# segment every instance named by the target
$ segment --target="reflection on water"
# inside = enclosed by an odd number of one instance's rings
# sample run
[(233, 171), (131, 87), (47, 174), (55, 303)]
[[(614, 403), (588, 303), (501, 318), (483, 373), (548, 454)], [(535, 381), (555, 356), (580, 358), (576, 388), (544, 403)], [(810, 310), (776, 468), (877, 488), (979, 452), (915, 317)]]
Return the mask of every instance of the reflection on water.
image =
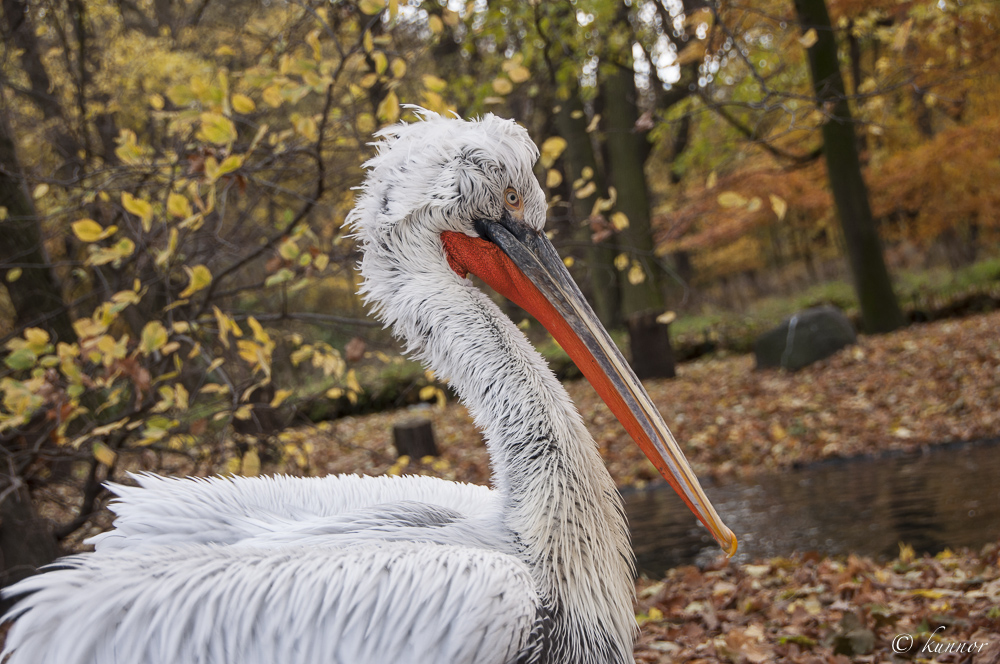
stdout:
[[(937, 552), (947, 547), (977, 547), (1000, 538), (1000, 440), (944, 445), (923, 453), (888, 457), (830, 461), (778, 473), (758, 476), (747, 482), (733, 482), (704, 488), (722, 517), (738, 536), (740, 547), (735, 559), (741, 562), (811, 550), (827, 554), (857, 553), (883, 558), (896, 556), (900, 541), (910, 544), (919, 552)], [(669, 487), (665, 486), (628, 493), (625, 499), (639, 570), (654, 576), (677, 565), (711, 561), (720, 550)]]

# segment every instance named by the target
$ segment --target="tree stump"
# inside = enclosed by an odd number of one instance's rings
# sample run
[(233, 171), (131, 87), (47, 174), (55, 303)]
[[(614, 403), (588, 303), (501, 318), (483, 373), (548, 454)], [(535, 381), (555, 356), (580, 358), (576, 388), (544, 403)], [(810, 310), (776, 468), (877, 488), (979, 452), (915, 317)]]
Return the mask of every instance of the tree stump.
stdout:
[(669, 336), (669, 324), (657, 322), (657, 312), (643, 312), (629, 317), (627, 321), (632, 357), (632, 368), (638, 378), (642, 379), (653, 378), (673, 378), (676, 374), (674, 358)]
[(426, 419), (420, 418), (405, 421), (393, 427), (393, 436), (395, 448), (400, 456), (406, 455), (413, 459), (417, 460), (425, 456), (438, 456), (439, 452), (436, 445), (431, 422)]

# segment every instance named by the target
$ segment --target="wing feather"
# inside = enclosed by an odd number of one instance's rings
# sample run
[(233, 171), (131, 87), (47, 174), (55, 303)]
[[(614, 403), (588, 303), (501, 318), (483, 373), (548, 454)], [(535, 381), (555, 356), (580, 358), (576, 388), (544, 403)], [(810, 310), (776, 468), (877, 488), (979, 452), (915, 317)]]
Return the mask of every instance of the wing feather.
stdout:
[[(339, 541), (346, 544), (365, 539), (405, 539), (443, 543), (495, 546), (497, 540), (476, 541), (476, 537), (502, 532), (499, 503), (493, 491), (485, 487), (426, 477), (367, 477), (347, 475), (312, 478), (289, 477), (169, 478), (148, 474), (132, 475), (140, 486), (108, 485), (117, 496), (110, 508), (116, 513), (115, 529), (90, 539), (99, 552), (138, 546), (189, 543), (232, 544), (252, 540), (262, 543), (293, 542), (315, 536), (341, 536)], [(446, 516), (455, 526), (430, 532), (426, 527)], [(411, 504), (395, 510), (378, 506), (404, 503)], [(457, 524), (470, 521), (464, 531)]]
[(484, 664), (508, 662), (525, 646), (535, 618), (538, 599), (528, 568), (513, 556), (481, 549), (413, 543), (384, 543), (337, 548), (289, 547), (269, 549), (199, 545), (81, 555), (62, 560), (57, 569), (27, 579), (7, 590), (4, 595), (26, 595), (6, 618), (16, 617), (0, 659), (10, 654), (9, 664), (174, 664), (274, 664), (473, 662)]

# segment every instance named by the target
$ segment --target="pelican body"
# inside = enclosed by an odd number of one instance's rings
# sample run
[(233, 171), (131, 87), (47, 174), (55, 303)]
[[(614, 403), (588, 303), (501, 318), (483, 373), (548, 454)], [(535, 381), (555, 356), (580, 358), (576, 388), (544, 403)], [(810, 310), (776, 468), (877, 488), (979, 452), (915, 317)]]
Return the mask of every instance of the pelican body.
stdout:
[(634, 563), (621, 499), (580, 416), (554, 374), (516, 326), (467, 277), (470, 272), (534, 315), (562, 345), (641, 448), (728, 553), (735, 551), (735, 537), (719, 518), (661, 417), (577, 288), (543, 231), (547, 205), (531, 169), (539, 154), (523, 127), (491, 115), (469, 122), (422, 111), (419, 121), (383, 129), (350, 222), (362, 250), (363, 294), (376, 313), (406, 344), (406, 351), (449, 380), (484, 435), (493, 467), (492, 489), (422, 477), (231, 478), (181, 479), (137, 475), (138, 487), (115, 486), (115, 529), (94, 538), (96, 552), (66, 558), (5, 592), (22, 598), (7, 617), (15, 619), (3, 652), (11, 664), (203, 664), (436, 663), (630, 663), (637, 629), (632, 611)]

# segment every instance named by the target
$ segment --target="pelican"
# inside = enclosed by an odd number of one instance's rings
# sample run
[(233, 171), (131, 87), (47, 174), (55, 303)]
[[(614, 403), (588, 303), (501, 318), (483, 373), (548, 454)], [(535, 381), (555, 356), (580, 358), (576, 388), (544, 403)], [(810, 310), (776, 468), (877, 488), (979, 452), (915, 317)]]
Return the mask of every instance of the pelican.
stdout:
[(361, 249), (362, 294), (380, 319), (405, 341), (407, 352), (450, 381), (484, 435), (492, 463), (492, 489), (423, 477), (232, 478), (182, 479), (138, 475), (138, 487), (112, 487), (117, 494), (115, 530), (95, 538), (96, 552), (64, 558), (47, 571), (12, 586), (5, 595), (22, 597), (7, 617), (14, 620), (3, 653), (11, 664), (190, 664), (438, 663), (630, 663), (637, 627), (632, 610), (634, 565), (621, 499), (592, 438), (561, 384), (521, 332), (467, 276), (473, 274), (534, 315), (566, 350), (643, 451), (730, 556), (736, 549), (736, 538), (720, 519), (662, 418), (572, 280), (543, 230), (548, 205), (531, 169), (539, 153), (522, 126), (491, 115), (468, 121), (418, 111), (418, 120), (383, 129), (349, 222)]

